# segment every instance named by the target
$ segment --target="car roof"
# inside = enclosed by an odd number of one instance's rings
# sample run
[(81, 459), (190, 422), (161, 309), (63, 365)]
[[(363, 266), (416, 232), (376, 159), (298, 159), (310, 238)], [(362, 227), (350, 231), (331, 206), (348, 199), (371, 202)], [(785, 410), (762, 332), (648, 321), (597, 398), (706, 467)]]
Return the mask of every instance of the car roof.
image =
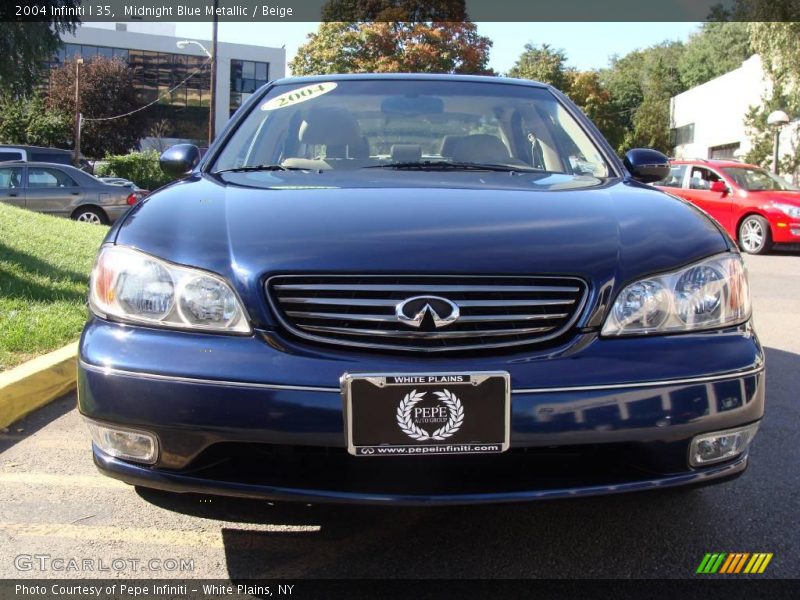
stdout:
[(74, 152), (72, 150), (57, 148), (16, 144), (0, 144), (0, 149), (4, 148), (15, 149), (31, 150), (36, 151), (44, 151), (60, 153), (67, 154), (71, 154)]
[(755, 165), (734, 160), (712, 159), (672, 159), (669, 161), (673, 164), (691, 164), (701, 166), (707, 166), (719, 168), (761, 168)]
[(61, 163), (38, 161), (20, 161), (16, 160), (14, 161), (6, 161), (15, 163), (21, 166), (45, 167), (64, 168), (82, 172), (84, 172), (74, 166)]
[(354, 80), (358, 81), (369, 80), (395, 80), (444, 81), (454, 81), (511, 84), (529, 87), (550, 88), (547, 84), (531, 80), (484, 75), (441, 74), (425, 73), (360, 73), (356, 74), (337, 74), (290, 77), (274, 80), (273, 84), (280, 85)]

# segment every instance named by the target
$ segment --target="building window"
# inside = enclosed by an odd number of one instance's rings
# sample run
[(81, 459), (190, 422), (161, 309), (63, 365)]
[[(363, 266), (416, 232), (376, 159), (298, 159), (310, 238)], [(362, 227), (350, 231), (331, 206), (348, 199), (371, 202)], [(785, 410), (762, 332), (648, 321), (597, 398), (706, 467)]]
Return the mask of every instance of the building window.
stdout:
[(230, 79), (230, 90), (231, 94), (230, 107), (231, 114), (243, 104), (251, 94), (269, 81), (269, 63), (253, 61), (246, 61), (235, 59), (231, 60)]
[(740, 147), (740, 143), (737, 142), (713, 147), (709, 148), (708, 153), (708, 159), (732, 159), (736, 157), (736, 154)]
[(686, 144), (694, 143), (694, 122), (680, 127), (674, 128), (670, 130), (671, 144), (674, 147), (680, 146)]

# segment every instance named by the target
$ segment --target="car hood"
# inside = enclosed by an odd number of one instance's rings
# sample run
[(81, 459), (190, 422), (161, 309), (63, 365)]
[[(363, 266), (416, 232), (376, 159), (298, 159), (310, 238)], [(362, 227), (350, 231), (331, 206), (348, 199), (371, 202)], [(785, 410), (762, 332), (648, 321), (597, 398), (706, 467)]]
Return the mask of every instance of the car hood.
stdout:
[(615, 287), (647, 274), (668, 270), (728, 249), (728, 241), (710, 219), (685, 202), (648, 187), (619, 180), (581, 182), (569, 176), (539, 185), (510, 178), (508, 174), (465, 173), (454, 183), (439, 174), (411, 175), (406, 179), (371, 179), (359, 185), (309, 185), (308, 175), (270, 175), (270, 186), (225, 183), (212, 176), (195, 177), (164, 188), (133, 209), (112, 234), (118, 244), (134, 247), (176, 263), (200, 267), (223, 275), (233, 282), (252, 315), (263, 325), (273, 323), (263, 300), (263, 280), (273, 273), (555, 274), (583, 276), (595, 291)]
[(774, 202), (790, 204), (800, 206), (800, 191), (766, 191), (762, 192), (751, 192), (752, 194), (766, 202)]

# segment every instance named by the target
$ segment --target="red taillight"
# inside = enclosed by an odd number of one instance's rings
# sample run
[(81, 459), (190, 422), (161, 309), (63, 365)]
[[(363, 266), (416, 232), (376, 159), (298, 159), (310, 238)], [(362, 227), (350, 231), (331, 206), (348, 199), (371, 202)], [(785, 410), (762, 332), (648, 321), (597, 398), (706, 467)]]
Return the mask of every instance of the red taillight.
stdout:
[(138, 200), (136, 193), (131, 193), (127, 198), (127, 204), (133, 206)]

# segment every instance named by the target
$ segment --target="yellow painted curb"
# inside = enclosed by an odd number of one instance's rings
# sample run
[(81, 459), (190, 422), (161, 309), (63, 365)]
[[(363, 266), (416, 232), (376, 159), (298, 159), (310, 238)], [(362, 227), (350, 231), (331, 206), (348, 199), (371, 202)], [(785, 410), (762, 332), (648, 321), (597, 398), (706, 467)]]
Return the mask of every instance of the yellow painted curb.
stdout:
[(36, 358), (6, 372), (0, 373), (0, 428), (5, 427), (40, 407), (62, 396), (75, 387), (77, 379), (77, 353), (78, 343), (76, 342), (43, 356)]

